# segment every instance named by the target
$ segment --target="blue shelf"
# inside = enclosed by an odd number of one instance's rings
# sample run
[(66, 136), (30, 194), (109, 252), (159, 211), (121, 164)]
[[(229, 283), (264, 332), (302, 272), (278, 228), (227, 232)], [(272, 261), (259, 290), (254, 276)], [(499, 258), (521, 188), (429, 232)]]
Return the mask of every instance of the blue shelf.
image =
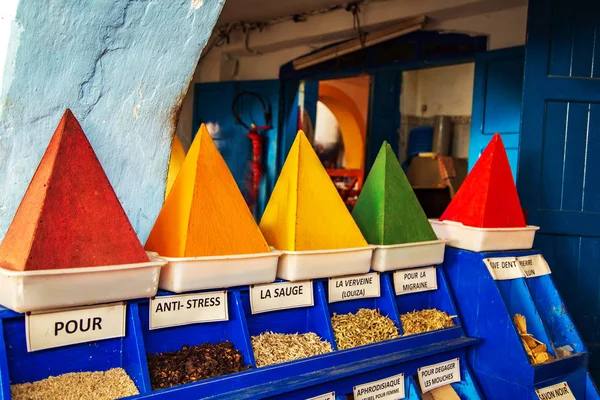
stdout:
[[(389, 316), (401, 330), (399, 311), (436, 307), (455, 314), (455, 309), (443, 271), (438, 267), (438, 289), (434, 292), (395, 296), (390, 273), (381, 274), (381, 297), (327, 304), (327, 280), (314, 280), (314, 306), (297, 308), (252, 315), (250, 307), (248, 286), (228, 290), (229, 321), (187, 325), (153, 330), (149, 330), (149, 301), (142, 299), (128, 302), (126, 337), (27, 353), (24, 315), (0, 308), (0, 399), (10, 399), (10, 383), (31, 382), (68, 372), (97, 371), (118, 367), (124, 368), (136, 384), (141, 394), (131, 398), (174, 399), (190, 398), (233, 399), (297, 398), (332, 385), (337, 393), (350, 393), (353, 385), (394, 375), (393, 371), (404, 372), (407, 378), (407, 390), (414, 385), (411, 376), (418, 367), (457, 357), (466, 358), (466, 348), (477, 343), (477, 339), (466, 337), (459, 318), (456, 327), (381, 342), (342, 351), (336, 349), (330, 318), (335, 313), (355, 312), (363, 307), (380, 309), (383, 314)], [(147, 354), (180, 350), (183, 345), (194, 345), (217, 342), (228, 339), (243, 354), (245, 363), (252, 368), (242, 372), (155, 391), (151, 387), (147, 363)], [(266, 331), (285, 333), (299, 333), (312, 332), (331, 342), (334, 352), (309, 358), (256, 369), (250, 338)], [(480, 398), (465, 361), (464, 361), (463, 383), (455, 385), (458, 392), (464, 391), (464, 399)], [(173, 294), (161, 291), (158, 296)]]
[[(488, 399), (538, 399), (534, 391), (566, 380), (578, 399), (597, 399), (599, 394), (587, 375), (588, 353), (556, 289), (551, 274), (532, 278), (520, 278), (509, 280), (493, 280), (483, 260), (487, 258), (506, 257), (516, 257), (539, 254), (536, 250), (524, 251), (496, 252), (479, 253), (447, 247), (445, 256), (444, 269), (464, 328), (467, 335), (482, 339), (479, 345), (469, 350), (468, 358), (480, 387)], [(512, 318), (517, 313), (526, 316), (528, 332), (548, 346), (548, 351), (555, 356), (557, 347), (569, 345), (575, 350), (572, 356), (533, 366), (530, 362)]]

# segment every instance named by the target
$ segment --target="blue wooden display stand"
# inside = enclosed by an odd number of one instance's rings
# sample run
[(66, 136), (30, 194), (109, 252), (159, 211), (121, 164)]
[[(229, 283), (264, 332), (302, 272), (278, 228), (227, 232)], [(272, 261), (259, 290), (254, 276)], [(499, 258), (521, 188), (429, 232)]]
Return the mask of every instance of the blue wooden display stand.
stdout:
[[(27, 353), (26, 346), (24, 315), (0, 308), (0, 399), (10, 399), (10, 384), (30, 382), (69, 372), (101, 371), (116, 367), (123, 367), (135, 383), (141, 394), (133, 398), (182, 399), (218, 398), (223, 399), (302, 399), (333, 391), (342, 396), (352, 392), (352, 386), (404, 373), (407, 398), (420, 399), (419, 391), (412, 377), (420, 367), (456, 358), (461, 358), (462, 381), (453, 385), (463, 399), (481, 399), (465, 358), (467, 347), (477, 343), (477, 339), (466, 337), (459, 317), (455, 327), (396, 339), (342, 351), (336, 349), (330, 318), (335, 313), (355, 312), (360, 308), (376, 308), (392, 319), (402, 333), (399, 314), (425, 308), (438, 308), (453, 315), (457, 313), (443, 269), (437, 267), (438, 290), (395, 296), (391, 274), (381, 274), (381, 297), (346, 301), (327, 304), (327, 280), (313, 281), (315, 306), (289, 309), (253, 315), (250, 308), (248, 287), (228, 289), (229, 320), (225, 322), (202, 323), (154, 330), (149, 330), (149, 304), (147, 299), (128, 302), (126, 337)], [(146, 354), (180, 350), (183, 344), (193, 345), (223, 341), (230, 340), (243, 355), (246, 364), (253, 368), (246, 371), (161, 390), (153, 391), (150, 384)], [(331, 342), (334, 352), (319, 356), (256, 369), (250, 338), (265, 331), (281, 333), (300, 333), (313, 332)], [(159, 292), (159, 296), (172, 294)]]
[[(444, 268), (459, 311), (460, 317), (467, 335), (482, 339), (480, 344), (468, 351), (468, 359), (478, 382), (487, 399), (538, 399), (535, 390), (566, 381), (577, 400), (599, 399), (600, 397), (587, 372), (588, 352), (556, 288), (551, 275), (505, 280), (493, 280), (483, 260), (487, 258), (516, 257), (539, 254), (539, 250), (479, 253), (447, 247), (444, 262)], [(569, 344), (574, 350), (572, 356), (533, 366), (530, 362), (512, 318), (517, 313), (526, 316), (528, 332), (548, 346), (549, 353), (556, 357), (556, 349)]]

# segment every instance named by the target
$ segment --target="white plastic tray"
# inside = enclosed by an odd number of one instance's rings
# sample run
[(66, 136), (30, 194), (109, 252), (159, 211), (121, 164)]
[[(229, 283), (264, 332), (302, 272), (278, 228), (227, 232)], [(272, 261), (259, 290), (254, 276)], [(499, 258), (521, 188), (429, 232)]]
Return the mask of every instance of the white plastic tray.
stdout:
[(371, 259), (374, 246), (369, 245), (365, 247), (329, 250), (299, 251), (282, 251), (277, 270), (277, 278), (284, 279), (290, 281), (296, 281), (366, 273), (370, 270)]
[(370, 269), (381, 272), (417, 267), (441, 264), (444, 258), (445, 240), (436, 240), (432, 241), (419, 242), (391, 245), (377, 245), (374, 251)]
[(168, 263), (161, 269), (159, 288), (178, 293), (194, 290), (212, 289), (273, 282), (276, 275), (278, 259), (281, 253), (277, 251), (272, 251), (267, 253), (262, 253), (239, 255), (179, 258), (161, 257)]
[(530, 225), (520, 228), (479, 228), (467, 226), (455, 221), (440, 221), (436, 219), (429, 219), (430, 222), (437, 236), (447, 240), (448, 246), (479, 252), (484, 251), (517, 250), (532, 249), (535, 233), (540, 227)]
[(64, 308), (140, 298), (153, 297), (157, 292), (160, 270), (165, 263), (162, 259), (156, 257), (156, 253), (148, 253), (150, 261), (141, 263), (105, 266), (29, 271), (13, 271), (0, 268), (0, 304), (17, 312), (24, 312)]

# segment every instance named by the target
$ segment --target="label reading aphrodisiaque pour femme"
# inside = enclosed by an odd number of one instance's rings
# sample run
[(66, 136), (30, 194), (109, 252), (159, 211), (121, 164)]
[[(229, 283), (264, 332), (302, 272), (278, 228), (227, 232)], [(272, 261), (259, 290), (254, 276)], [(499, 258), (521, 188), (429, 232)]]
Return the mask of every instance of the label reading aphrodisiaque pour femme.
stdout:
[(151, 330), (169, 327), (198, 323), (224, 321), (228, 320), (227, 291), (220, 291), (218, 292), (211, 292), (154, 297), (150, 300), (149, 325)]
[(355, 386), (353, 390), (354, 400), (393, 400), (405, 398), (404, 374), (400, 374), (394, 376), (360, 385)]

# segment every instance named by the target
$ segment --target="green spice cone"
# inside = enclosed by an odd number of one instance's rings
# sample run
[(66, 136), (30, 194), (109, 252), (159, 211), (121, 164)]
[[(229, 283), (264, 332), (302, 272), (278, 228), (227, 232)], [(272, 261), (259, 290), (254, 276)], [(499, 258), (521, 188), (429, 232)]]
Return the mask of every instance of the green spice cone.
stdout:
[(438, 240), (423, 210), (390, 145), (384, 141), (354, 208), (352, 214), (363, 235), (370, 244), (386, 245)]

